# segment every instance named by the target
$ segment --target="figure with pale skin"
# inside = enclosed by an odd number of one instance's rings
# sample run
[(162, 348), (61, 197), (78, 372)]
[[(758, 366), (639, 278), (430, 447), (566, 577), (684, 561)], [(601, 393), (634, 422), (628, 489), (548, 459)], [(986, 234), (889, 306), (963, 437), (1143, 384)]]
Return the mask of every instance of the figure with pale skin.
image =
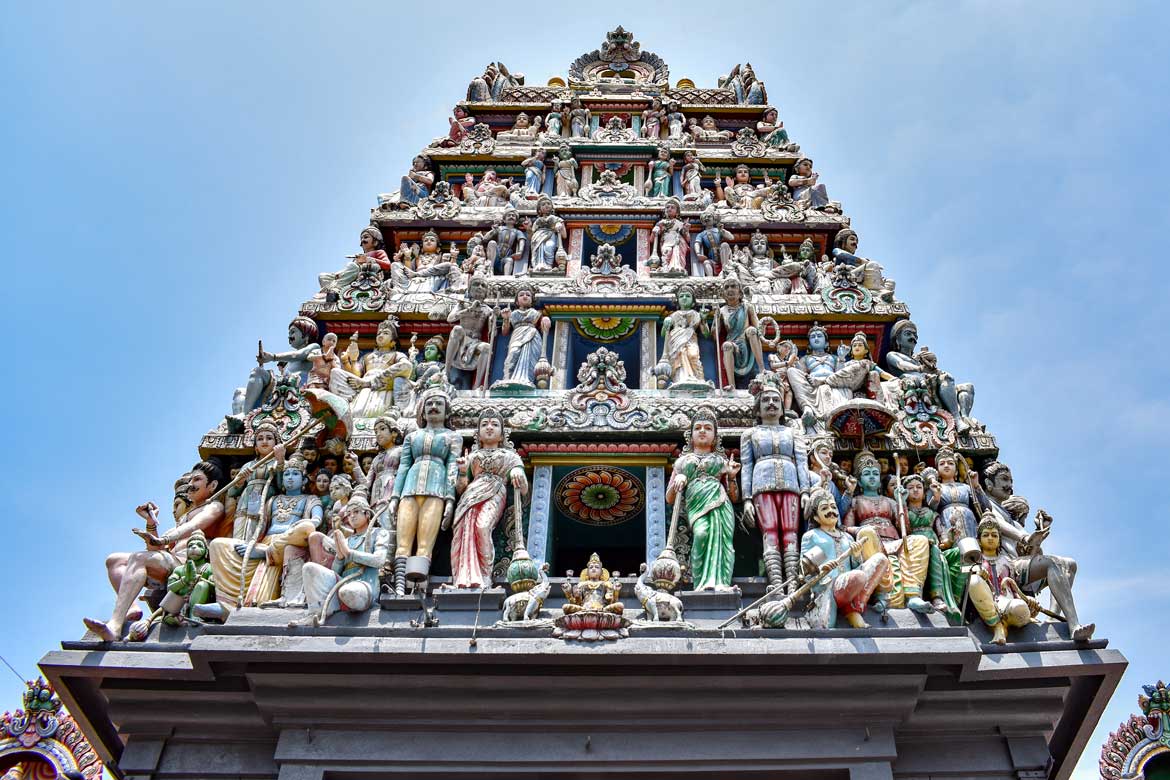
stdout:
[(689, 223), (681, 217), (681, 202), (676, 198), (669, 198), (663, 210), (663, 218), (657, 222), (651, 232), (651, 252), (648, 258), (649, 265), (658, 267), (664, 273), (687, 274), (687, 257), (690, 240)]
[(642, 112), (641, 137), (653, 140), (659, 140), (662, 130), (662, 124), (666, 114), (660, 98), (654, 97), (651, 102), (651, 106)]
[(666, 501), (671, 504), (679, 500), (685, 501), (692, 532), (691, 573), (695, 590), (731, 591), (734, 562), (733, 538), (735, 521), (734, 511), (728, 487), (734, 486), (741, 466), (734, 458), (725, 456), (720, 446), (717, 420), (713, 409), (699, 409), (692, 419), (687, 445), (673, 467), (673, 473), (666, 491)]
[(684, 154), (684, 163), (681, 174), (681, 182), (684, 199), (700, 198), (703, 194), (702, 181), (702, 175), (706, 170), (705, 166), (693, 151), (687, 150)]
[(700, 124), (693, 116), (689, 121), (689, 130), (694, 138), (698, 142), (717, 143), (730, 141), (736, 135), (731, 131), (718, 129), (715, 119), (711, 115), (706, 115)]
[(555, 99), (551, 101), (551, 109), (545, 119), (545, 137), (551, 139), (560, 138), (563, 134), (563, 130), (567, 116), (567, 111), (562, 100)]
[(508, 199), (508, 186), (511, 179), (499, 180), (495, 169), (486, 169), (479, 183), (475, 185), (473, 174), (466, 173), (463, 188), (463, 198), (468, 205), (481, 207), (490, 206), (501, 206), (506, 204)]
[(722, 291), (725, 302), (717, 311), (721, 328), (722, 343), (720, 347), (722, 359), (724, 390), (735, 390), (736, 378), (755, 376), (764, 366), (762, 347), (759, 331), (759, 320), (753, 305), (743, 300), (743, 288), (739, 281), (732, 276), (723, 280)]
[(808, 158), (802, 158), (795, 164), (792, 175), (789, 177), (788, 184), (793, 200), (806, 208), (830, 211), (835, 211), (830, 202), (825, 185), (818, 182), (819, 176), (812, 168), (813, 162)]
[(610, 579), (610, 573), (604, 568), (598, 553), (593, 553), (589, 559), (586, 567), (577, 583), (572, 583), (568, 580), (573, 574), (567, 571), (567, 581), (561, 584), (566, 601), (562, 606), (562, 612), (567, 615), (583, 612), (605, 612), (618, 615), (623, 614), (624, 606), (619, 599), (621, 584)]
[(399, 205), (404, 208), (415, 205), (421, 200), (428, 196), (434, 184), (435, 176), (429, 169), (430, 160), (424, 155), (419, 155), (413, 158), (411, 170), (401, 179)]
[(461, 495), (453, 516), (451, 554), (452, 588), (490, 588), (494, 548), (492, 532), (503, 516), (510, 488), (518, 490), (522, 496), (528, 493), (528, 484), (520, 457), (506, 442), (503, 418), (497, 412), (482, 412), (478, 420), (475, 446), (469, 458), (461, 456), (457, 462), (458, 474), (457, 487)]
[(977, 526), (977, 537), (982, 557), (979, 567), (968, 579), (968, 597), (980, 617), (993, 631), (992, 643), (1002, 645), (1007, 641), (1008, 629), (1028, 625), (1035, 616), (1013, 577), (1014, 572), (1011, 558), (1003, 551), (998, 525), (994, 517), (985, 517)]
[[(314, 560), (304, 564), (304, 588), (308, 608), (312, 611), (312, 622), (317, 623), (323, 605), (326, 617), (339, 611), (362, 612), (371, 608), (376, 602), (379, 573), (386, 561), (389, 547), (389, 536), (387, 531), (372, 524), (373, 511), (363, 496), (356, 496), (345, 511), (348, 530), (341, 527), (334, 528), (329, 534), (314, 531), (309, 540), (310, 550), (328, 550), (331, 559), (326, 566)], [(346, 581), (331, 595), (333, 589), (342, 579)], [(331, 599), (326, 607), (325, 598)]]
[[(937, 365), (923, 359), (928, 354), (924, 350), (916, 352), (918, 341), (918, 328), (910, 319), (896, 321), (891, 331), (893, 347), (885, 356), (886, 365), (893, 377), (924, 381), (931, 380), (937, 383), (936, 390), (938, 398), (944, 407), (956, 420), (958, 432), (962, 434), (969, 430), (976, 421), (971, 416), (975, 390), (972, 383), (959, 383), (947, 372), (938, 370)], [(898, 401), (902, 396), (900, 381), (892, 381), (886, 384), (887, 395)]]
[(424, 392), (417, 405), (417, 430), (408, 434), (402, 446), (400, 462), (390, 499), (388, 513), (395, 520), (396, 546), (393, 562), (394, 592), (399, 596), (405, 596), (407, 557), (416, 556), (429, 561), (442, 523), (449, 522), (454, 510), (458, 458), (462, 445), (462, 437), (446, 426), (451, 403), (444, 391), (434, 389)]
[(502, 381), (535, 387), (535, 368), (544, 354), (543, 346), (552, 322), (533, 307), (534, 288), (522, 285), (517, 291), (514, 303), (515, 307), (505, 312), (502, 330), (504, 335), (510, 336), (505, 357)]
[(525, 189), (532, 194), (538, 194), (542, 192), (547, 162), (547, 151), (538, 147), (533, 149), (532, 154), (521, 163), (525, 173)]
[[(328, 482), (328, 498), (322, 498), (322, 503), (325, 510), (325, 517), (328, 527), (333, 528), (338, 527), (344, 519), (346, 508), (353, 495), (353, 484), (351, 476), (343, 473), (332, 476)], [(328, 476), (328, 472), (319, 472)]]
[(743, 433), (740, 442), (741, 472), (741, 493), (744, 498), (743, 523), (747, 527), (758, 526), (763, 538), (763, 557), (769, 586), (775, 586), (797, 574), (798, 562), (797, 546), (800, 517), (800, 499), (811, 487), (804, 439), (784, 424), (784, 406), (782, 391), (773, 384), (765, 383), (756, 395), (755, 410), (758, 423)]
[[(488, 376), (490, 353), (490, 343), (495, 325), (494, 311), (484, 302), (488, 291), (487, 283), (481, 277), (473, 277), (470, 281), (466, 299), (459, 302), (446, 318), (449, 323), (455, 323), (452, 329), (445, 360), (448, 376), (454, 370), (472, 373), (471, 390), (485, 388)], [(483, 335), (486, 328), (488, 332), (487, 341)]]
[(668, 138), (675, 141), (682, 140), (686, 123), (685, 115), (681, 111), (681, 104), (672, 100), (667, 106), (667, 113), (665, 118), (668, 128)]
[(159, 508), (150, 501), (141, 505), (135, 511), (147, 521), (147, 531), (134, 531), (146, 541), (147, 550), (125, 553), (113, 553), (106, 558), (107, 575), (116, 595), (114, 608), (110, 618), (104, 622), (89, 618), (83, 618), (84, 625), (104, 642), (120, 641), (126, 620), (137, 620), (142, 613), (133, 605), (148, 581), (165, 583), (172, 572), (185, 558), (185, 549), (189, 538), (197, 531), (207, 534), (215, 533), (224, 517), (224, 505), (219, 501), (210, 501), (211, 496), (219, 489), (222, 474), (218, 466), (206, 461), (197, 465), (190, 473), (185, 488), (185, 503), (175, 505), (184, 511), (175, 515), (176, 526), (160, 536), (155, 536), (155, 517)]
[(761, 140), (766, 146), (786, 151), (794, 151), (800, 147), (791, 142), (783, 123), (778, 117), (778, 112), (776, 108), (770, 106), (765, 109), (762, 120), (757, 123), (756, 127), (757, 133)]
[(316, 323), (307, 317), (297, 316), (288, 326), (288, 340), (291, 350), (280, 353), (260, 352), (257, 358), (259, 365), (251, 371), (246, 388), (243, 408), (245, 413), (257, 407), (264, 398), (275, 380), (274, 372), (264, 368), (266, 364), (277, 362), (285, 364), (285, 372), (290, 375), (298, 375), (304, 383), (312, 366), (308, 356), (318, 348), (316, 341), (319, 333)]
[(723, 227), (720, 217), (713, 207), (708, 207), (700, 216), (702, 229), (694, 240), (691, 264), (691, 275), (696, 277), (713, 276), (717, 274), (716, 263), (721, 269), (730, 264), (732, 246), (730, 242), (737, 238)]
[(668, 147), (663, 146), (659, 148), (655, 159), (647, 163), (647, 173), (644, 187), (647, 197), (668, 197), (671, 193), (671, 182), (674, 169), (674, 162), (671, 158), (671, 153)]
[[(834, 628), (840, 614), (852, 628), (865, 628), (863, 614), (869, 601), (890, 569), (889, 559), (876, 542), (873, 530), (863, 530), (856, 541), (842, 529), (836, 501), (828, 491), (816, 488), (810, 495), (805, 507), (805, 518), (809, 529), (801, 538), (801, 555), (803, 559), (815, 548), (819, 549), (825, 562), (819, 571), (829, 576), (812, 588), (814, 603), (807, 615), (810, 628)], [(851, 554), (838, 564), (835, 559), (847, 552)], [(875, 549), (867, 555), (864, 547), (866, 542)]]
[(493, 273), (500, 271), (505, 275), (522, 276), (528, 274), (527, 237), (518, 225), (520, 221), (519, 212), (514, 208), (509, 207), (505, 209), (500, 223), (492, 227), (483, 237), (487, 247), (486, 254), (492, 265)]
[(496, 139), (501, 142), (510, 142), (521, 143), (535, 140), (540, 130), (542, 119), (538, 116), (531, 120), (525, 112), (519, 113), (512, 129), (508, 131), (499, 132)]
[(352, 463), (354, 484), (361, 486), (365, 495), (372, 506), (375, 516), (375, 521), (378, 525), (391, 531), (391, 543), (394, 543), (391, 517), (388, 511), (401, 458), (402, 431), (396, 417), (388, 415), (378, 418), (374, 424), (374, 435), (379, 451), (366, 468), (359, 462), (353, 462), (353, 457), (347, 454), (347, 459)]
[(662, 327), (664, 350), (664, 355), (671, 368), (671, 382), (677, 384), (705, 383), (698, 339), (700, 333), (705, 336), (710, 332), (703, 313), (694, 309), (694, 289), (685, 285), (677, 290), (677, 310), (665, 318)]
[(475, 125), (476, 121), (474, 117), (470, 117), (462, 106), (455, 106), (453, 110), (453, 117), (449, 118), (449, 131), (448, 136), (442, 145), (448, 147), (457, 146), (468, 133), (471, 127)]
[(343, 378), (356, 394), (351, 403), (351, 411), (354, 417), (372, 418), (380, 416), (387, 410), (397, 405), (405, 407), (409, 396), (409, 382), (414, 370), (413, 364), (406, 355), (396, 349), (398, 338), (397, 324), (392, 317), (384, 320), (379, 324), (375, 339), (375, 349), (363, 356), (358, 366), (360, 376), (348, 375)]
[(569, 197), (576, 196), (578, 191), (577, 172), (578, 164), (573, 155), (572, 150), (567, 143), (562, 143), (557, 152), (557, 159), (555, 165), (555, 192), (558, 197)]
[(591, 120), (591, 113), (589, 109), (584, 108), (579, 98), (574, 98), (571, 102), (571, 107), (568, 113), (568, 118), (570, 125), (570, 137), (575, 138), (584, 138), (588, 136), (588, 132)]
[(564, 243), (567, 239), (567, 231), (563, 219), (556, 215), (552, 199), (543, 194), (537, 201), (537, 216), (532, 222), (529, 230), (530, 270), (536, 272), (550, 272), (565, 261)]
[(928, 484), (927, 504), (938, 513), (942, 525), (955, 541), (962, 538), (975, 538), (979, 505), (977, 496), (981, 491), (976, 470), (968, 470), (965, 482), (958, 480), (958, 459), (954, 451), (947, 446), (938, 451), (935, 458), (937, 477)]
[(391, 262), (384, 248), (383, 238), (379, 229), (374, 226), (367, 226), (360, 234), (361, 252), (350, 257), (345, 266), (339, 271), (331, 273), (323, 273), (318, 276), (320, 291), (317, 297), (323, 300), (328, 292), (337, 292), (358, 278), (363, 265), (375, 263), (383, 270), (389, 270)]
[(962, 593), (956, 593), (955, 581), (950, 563), (943, 555), (943, 551), (951, 547), (952, 541), (948, 530), (942, 525), (936, 512), (925, 504), (925, 483), (920, 475), (912, 474), (902, 478), (909, 534), (925, 537), (929, 543), (929, 562), (926, 584), (926, 592), (934, 609), (956, 622), (961, 618), (958, 603)]
[(782, 185), (773, 183), (767, 175), (763, 175), (763, 186), (758, 186), (751, 181), (751, 170), (747, 165), (741, 164), (736, 167), (734, 177), (726, 177), (721, 181), (717, 176), (715, 180), (716, 190), (715, 194), (716, 200), (725, 202), (728, 207), (739, 209), (750, 208), (759, 208), (764, 198), (778, 190)]

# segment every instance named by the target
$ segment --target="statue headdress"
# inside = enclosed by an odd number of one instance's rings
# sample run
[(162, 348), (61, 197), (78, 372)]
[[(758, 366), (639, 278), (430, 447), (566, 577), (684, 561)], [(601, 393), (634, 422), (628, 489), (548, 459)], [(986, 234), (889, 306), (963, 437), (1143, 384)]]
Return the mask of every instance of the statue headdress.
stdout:
[(438, 245), (440, 241), (438, 233), (433, 229), (429, 229), (423, 234), (422, 239), (425, 241), (427, 237), (432, 237), (437, 245)]
[(850, 237), (857, 237), (856, 231), (847, 228), (839, 231), (834, 239), (834, 246), (838, 248), (843, 248), (845, 241)]
[(723, 455), (724, 451), (722, 446), (718, 422), (718, 415), (714, 408), (704, 405), (695, 410), (690, 419), (690, 424), (684, 433), (685, 443), (684, 452), (693, 452), (692, 435), (695, 422), (708, 421), (714, 424), (714, 433), (713, 452)]
[(308, 467), (308, 462), (306, 458), (298, 452), (289, 456), (285, 462), (285, 468), (299, 471), (306, 474)]
[(480, 449), (479, 432), (480, 423), (485, 419), (494, 418), (499, 422), (501, 430), (501, 440), (498, 446), (502, 449), (506, 448), (510, 449), (514, 447), (510, 440), (505, 418), (504, 414), (497, 410), (488, 408), (481, 411), (477, 417), (475, 431), (473, 437), (472, 451)]
[(389, 330), (393, 331), (396, 339), (398, 334), (398, 319), (395, 315), (390, 315), (380, 322), (377, 329), (379, 333)]
[(359, 235), (369, 233), (378, 245), (380, 249), (384, 244), (383, 236), (379, 228), (373, 225), (369, 225), (364, 227)]
[(827, 342), (828, 334), (826, 329), (817, 322), (815, 321), (810, 327), (808, 331), (808, 336), (810, 339), (814, 332), (818, 332), (825, 336)]
[(881, 467), (875, 455), (870, 450), (861, 450), (854, 459), (853, 477), (859, 478), (863, 469), (869, 467)]
[(416, 402), (416, 423), (418, 428), (422, 429), (426, 427), (426, 422), (424, 414), (426, 403), (433, 397), (439, 397), (443, 399), (445, 406), (445, 414), (444, 425), (446, 422), (446, 417), (450, 415), (451, 404), (449, 395), (440, 387), (435, 387), (424, 391), (418, 398)]
[(999, 527), (998, 521), (993, 512), (987, 511), (983, 513), (975, 531), (978, 537), (987, 529), (994, 528), (998, 531)]
[[(835, 504), (835, 500), (832, 494), (825, 488), (818, 487), (811, 491), (805, 500), (803, 513), (806, 526), (812, 528), (815, 522), (814, 518), (820, 505), (827, 502)], [(840, 519), (837, 524), (840, 525)]]
[(581, 582), (586, 581), (588, 566), (595, 563), (601, 566), (601, 570), (600, 581), (608, 581), (610, 578), (610, 572), (603, 566), (599, 555), (595, 551), (589, 558), (586, 566), (586, 570), (582, 572), (580, 579)]

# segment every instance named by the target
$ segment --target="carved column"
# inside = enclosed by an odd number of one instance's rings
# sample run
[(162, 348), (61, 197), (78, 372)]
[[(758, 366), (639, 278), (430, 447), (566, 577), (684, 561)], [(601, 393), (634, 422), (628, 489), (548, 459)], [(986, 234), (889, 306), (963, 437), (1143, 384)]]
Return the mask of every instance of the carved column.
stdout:
[(582, 264), (583, 248), (583, 238), (584, 228), (580, 227), (576, 227), (569, 230), (569, 244), (567, 252), (568, 257), (567, 262), (567, 276), (571, 277), (576, 275), (579, 271)]
[(554, 371), (550, 384), (550, 390), (565, 390), (568, 379), (568, 373), (567, 358), (570, 322), (564, 320), (559, 320), (554, 322), (552, 354), (552, 364)]
[(646, 166), (641, 164), (633, 164), (634, 180), (634, 184), (637, 194), (640, 195), (644, 194), (644, 188), (646, 172)]
[(580, 187), (588, 186), (592, 184), (593, 178), (594, 165), (591, 163), (583, 163), (581, 167), (581, 176)]
[(649, 270), (646, 263), (650, 253), (650, 240), (651, 228), (642, 228), (640, 227), (636, 229), (637, 253), (637, 273), (641, 276), (649, 276)]
[(530, 511), (527, 545), (529, 553), (538, 566), (546, 561), (548, 554), (549, 527), (552, 481), (552, 465), (537, 465), (534, 469), (532, 496)]
[(664, 468), (660, 466), (648, 466), (646, 471), (646, 562), (653, 561), (665, 546), (667, 529)]
[(657, 322), (653, 320), (645, 320), (641, 323), (640, 362), (640, 388), (644, 390), (658, 388), (653, 373), (653, 369), (657, 362)]

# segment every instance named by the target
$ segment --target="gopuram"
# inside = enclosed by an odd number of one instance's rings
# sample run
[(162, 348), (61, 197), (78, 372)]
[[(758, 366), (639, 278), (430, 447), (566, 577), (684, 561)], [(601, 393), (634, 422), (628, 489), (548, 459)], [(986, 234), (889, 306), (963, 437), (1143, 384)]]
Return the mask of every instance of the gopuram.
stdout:
[(1126, 664), (1076, 608), (1074, 559), (1058, 522), (1019, 494), (961, 370), (927, 348), (891, 277), (897, 258), (869, 258), (831, 183), (820, 180), (807, 140), (790, 134), (750, 64), (734, 65), (710, 87), (670, 78), (667, 64), (620, 27), (542, 87), (495, 61), (475, 75), (444, 129), (354, 232), (358, 247), (326, 268), (287, 328), (287, 350), (261, 343), (252, 370), (240, 369), (232, 410), (199, 444), (199, 462), (175, 483), (172, 525), (147, 501), (134, 530), (108, 558), (112, 613), (86, 618), (87, 634), (44, 657), (42, 667), (110, 770), (120, 778), (457, 778), (716, 777), (825, 779), (1068, 778)]

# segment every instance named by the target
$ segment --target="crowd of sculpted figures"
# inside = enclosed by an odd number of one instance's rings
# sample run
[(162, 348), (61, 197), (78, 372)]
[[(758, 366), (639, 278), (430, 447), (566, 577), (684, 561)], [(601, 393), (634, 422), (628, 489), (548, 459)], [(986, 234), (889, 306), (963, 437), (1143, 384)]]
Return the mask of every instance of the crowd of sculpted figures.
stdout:
[[(766, 208), (783, 206), (792, 214), (840, 215), (809, 158), (801, 157), (750, 66), (737, 66), (719, 82), (740, 105), (759, 106), (758, 121), (733, 130), (708, 113), (686, 115), (677, 101), (654, 95), (632, 114), (595, 117), (579, 96), (550, 99), (547, 111), (516, 113), (512, 126), (492, 132), (467, 110), (521, 88), (524, 78), (495, 62), (469, 85), (467, 105), (456, 106), (446, 134), (419, 156), (378, 210), (392, 219), (483, 209), (475, 234), (447, 240), (430, 224), (390, 247), (376, 223), (360, 230), (359, 248), (340, 269), (319, 275), (316, 306), (362, 297), (380, 301), (421, 300), (444, 332), (405, 340), (395, 314), (384, 316), (364, 350), (357, 335), (329, 331), (308, 315), (292, 319), (286, 352), (260, 350), (223, 429), (244, 435), (251, 457), (202, 460), (175, 483), (172, 528), (162, 532), (155, 503), (138, 506), (144, 550), (111, 554), (105, 561), (116, 601), (109, 618), (85, 624), (102, 641), (141, 640), (159, 623), (172, 627), (225, 621), (241, 606), (294, 610), (296, 625), (317, 626), (339, 611), (361, 613), (390, 600), (424, 595), (440, 535), (450, 541), (449, 590), (493, 588), (497, 529), (512, 529), (505, 622), (538, 624), (551, 589), (547, 573), (524, 550), (520, 518), (530, 474), (512, 442), (510, 418), (488, 404), (463, 432), (452, 427), (452, 400), (549, 393), (549, 355), (551, 319), (541, 310), (542, 285), (568, 274), (570, 233), (558, 210), (610, 197), (617, 206), (653, 211), (644, 258), (624, 259), (625, 273), (668, 285), (669, 311), (662, 317), (648, 398), (697, 398), (674, 435), (680, 445), (664, 491), (673, 519), (665, 550), (642, 566), (635, 592), (645, 621), (685, 626), (684, 601), (672, 592), (685, 579), (694, 591), (733, 592), (737, 537), (758, 534), (767, 596), (739, 616), (750, 627), (779, 628), (798, 615), (812, 628), (866, 627), (865, 616), (900, 610), (987, 623), (994, 643), (1043, 614), (1067, 621), (1074, 640), (1091, 638), (1094, 625), (1081, 622), (1072, 594), (1077, 562), (1043, 550), (1053, 521), (1041, 510), (1028, 531), (1029, 503), (1015, 493), (1010, 468), (984, 454), (980, 463), (954, 447), (984, 426), (972, 416), (975, 389), (942, 369), (908, 317), (893, 323), (881, 354), (875, 353), (873, 329), (840, 335), (804, 317), (800, 348), (759, 303), (792, 295), (816, 303), (825, 290), (855, 290), (889, 304), (895, 289), (881, 265), (859, 253), (859, 234), (838, 222), (821, 253), (812, 235), (788, 244), (764, 231)], [(556, 631), (566, 638), (622, 636), (631, 623), (618, 581), (595, 555), (566, 583)], [(863, 411), (908, 427), (933, 425), (946, 438), (903, 451), (841, 442), (835, 424)], [(484, 137), (503, 147), (523, 147), (522, 176), (502, 177), (491, 167), (447, 181), (431, 156)], [(585, 185), (577, 150), (589, 143), (647, 147), (640, 190), (606, 167)], [(786, 180), (776, 180), (745, 162), (710, 173), (702, 151), (734, 141), (788, 157)], [(755, 423), (732, 437), (719, 423), (734, 399), (751, 399)], [(282, 426), (280, 408), (327, 409), (334, 424)], [(586, 274), (617, 276), (624, 260), (606, 244)], [(357, 452), (342, 421), (366, 421), (377, 451)], [(689, 528), (690, 560), (677, 562), (673, 544), (680, 516)], [(136, 605), (145, 588), (149, 611)], [(510, 279), (507, 301), (497, 292)]]

